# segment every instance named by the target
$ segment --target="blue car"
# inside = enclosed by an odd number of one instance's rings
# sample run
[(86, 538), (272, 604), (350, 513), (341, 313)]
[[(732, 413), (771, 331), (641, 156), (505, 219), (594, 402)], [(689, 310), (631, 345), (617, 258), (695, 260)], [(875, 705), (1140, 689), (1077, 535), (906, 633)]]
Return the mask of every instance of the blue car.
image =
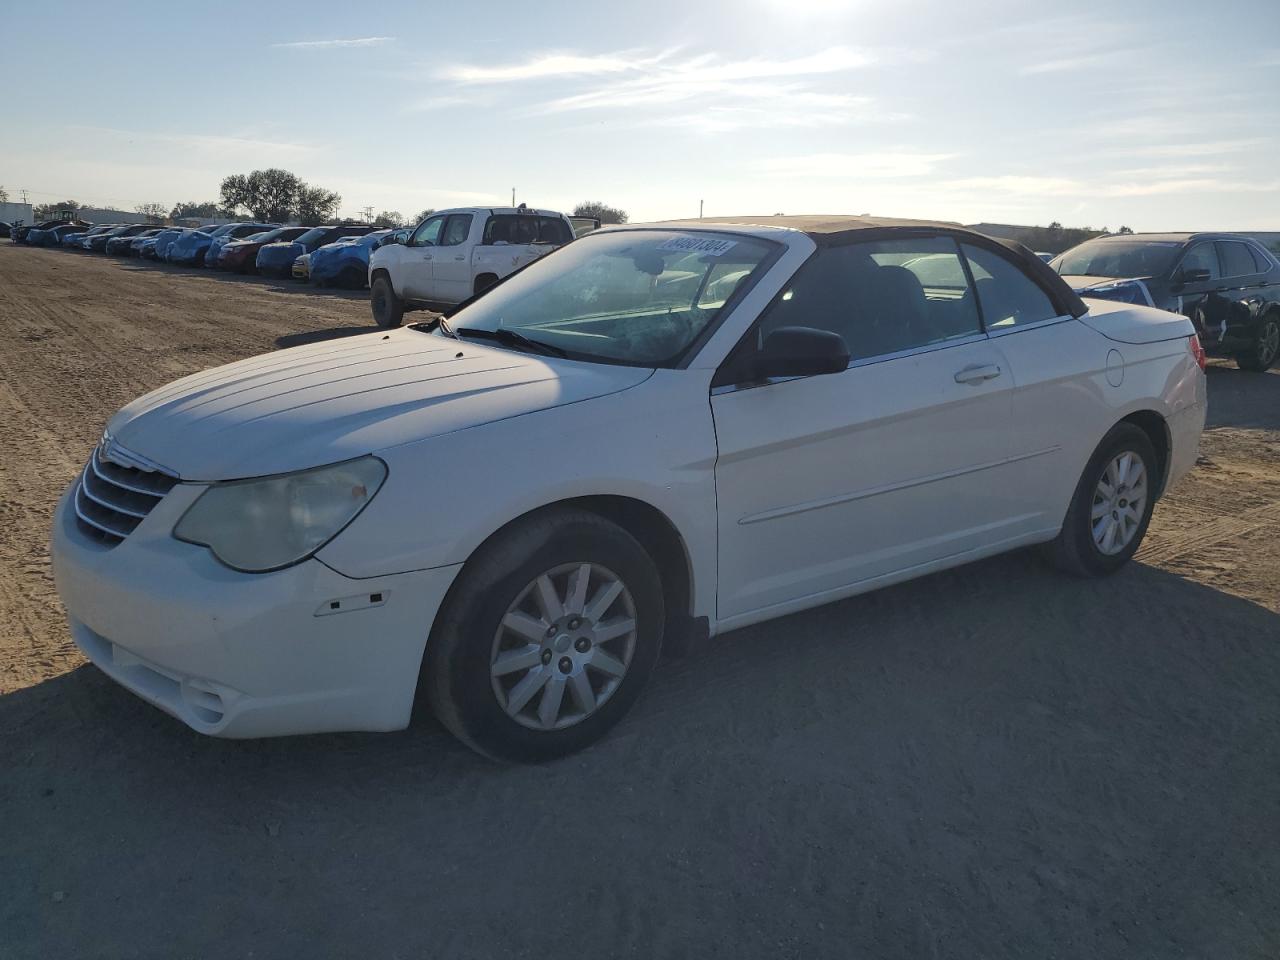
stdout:
[(345, 237), (363, 236), (376, 229), (369, 225), (327, 225), (312, 228), (291, 242), (280, 242), (267, 244), (261, 247), (256, 258), (256, 266), (259, 273), (270, 276), (283, 277), (291, 276), (293, 263), (301, 255), (310, 253), (325, 245)]
[(279, 224), (253, 223), (239, 223), (229, 225), (213, 234), (213, 239), (205, 253), (204, 266), (213, 268), (217, 266), (218, 257), (222, 247), (228, 242), (271, 231), (279, 227)]
[(63, 224), (47, 229), (40, 229), (30, 230), (25, 241), (31, 246), (55, 247), (60, 245), (66, 236), (84, 233), (90, 229), (89, 224)]
[(338, 241), (318, 248), (310, 255), (309, 281), (317, 286), (364, 287), (367, 283), (370, 254), (392, 230), (379, 230), (359, 237), (342, 239)]
[(69, 249), (85, 249), (84, 243), (93, 237), (114, 229), (114, 225), (100, 225), (83, 232), (72, 232), (64, 234), (60, 246)]

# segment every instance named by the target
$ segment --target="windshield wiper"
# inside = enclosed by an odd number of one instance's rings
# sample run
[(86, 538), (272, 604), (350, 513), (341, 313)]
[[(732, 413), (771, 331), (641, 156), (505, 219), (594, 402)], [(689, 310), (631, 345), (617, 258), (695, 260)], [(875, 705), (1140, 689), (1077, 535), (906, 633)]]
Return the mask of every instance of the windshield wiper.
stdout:
[(456, 331), (455, 336), (461, 337), (465, 336), (494, 341), (504, 346), (523, 348), (531, 352), (562, 358), (568, 357), (568, 352), (559, 347), (530, 338), (510, 328), (500, 328), (493, 330), (478, 328), (462, 327)]

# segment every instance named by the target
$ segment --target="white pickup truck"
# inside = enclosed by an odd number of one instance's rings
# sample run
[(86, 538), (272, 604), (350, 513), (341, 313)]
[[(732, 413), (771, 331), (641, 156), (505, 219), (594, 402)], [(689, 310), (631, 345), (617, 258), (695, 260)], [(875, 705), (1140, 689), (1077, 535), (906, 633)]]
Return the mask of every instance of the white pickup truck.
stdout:
[(405, 242), (388, 242), (371, 253), (369, 269), (370, 301), (375, 323), (382, 328), (398, 327), (406, 310), (451, 306), (466, 300), (539, 257), (575, 239), (580, 232), (573, 220), (556, 211), (521, 208), (461, 208), (439, 211), (420, 223)]

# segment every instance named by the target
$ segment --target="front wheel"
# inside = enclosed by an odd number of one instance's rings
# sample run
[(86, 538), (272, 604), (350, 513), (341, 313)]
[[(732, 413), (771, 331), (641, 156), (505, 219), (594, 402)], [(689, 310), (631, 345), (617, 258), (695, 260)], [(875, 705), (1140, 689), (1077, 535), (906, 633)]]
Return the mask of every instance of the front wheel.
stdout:
[(639, 695), (657, 663), (664, 625), (663, 590), (654, 564), (640, 544), (624, 530), (597, 515), (574, 509), (555, 509), (521, 521), (486, 545), (464, 570), (437, 618), (424, 659), (424, 686), (438, 719), (462, 741), (484, 755), (503, 761), (541, 761), (563, 756), (591, 744), (619, 721)]
[(1159, 480), (1157, 456), (1148, 435), (1131, 423), (1120, 423), (1107, 434), (1091, 458), (1079, 482), (1058, 537), (1047, 546), (1050, 562), (1069, 573), (1084, 577), (1101, 577), (1114, 573), (1130, 560), (1137, 551), (1150, 523)]
[(404, 304), (396, 294), (390, 281), (386, 276), (380, 275), (375, 279), (371, 288), (370, 301), (375, 324), (381, 329), (390, 329), (399, 327), (403, 321)]
[(1255, 372), (1265, 372), (1273, 365), (1280, 354), (1280, 319), (1273, 312), (1261, 320), (1256, 340), (1253, 349), (1246, 353), (1237, 356), (1237, 364), (1240, 369)]

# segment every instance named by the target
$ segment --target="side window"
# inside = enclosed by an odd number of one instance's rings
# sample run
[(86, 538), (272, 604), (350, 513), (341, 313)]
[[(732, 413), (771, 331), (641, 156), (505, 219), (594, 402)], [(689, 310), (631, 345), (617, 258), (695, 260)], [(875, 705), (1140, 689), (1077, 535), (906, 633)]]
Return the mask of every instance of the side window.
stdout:
[[(924, 237), (903, 240), (861, 243), (822, 248), (798, 270), (790, 285), (766, 310), (760, 321), (757, 347), (772, 330), (785, 326), (807, 326), (838, 333), (844, 340), (854, 360), (867, 359), (980, 334), (981, 330), (974, 301), (955, 243), (948, 238)], [(720, 283), (734, 282), (728, 275)]]
[(469, 235), (474, 215), (468, 214), (455, 214), (448, 217), (442, 234), (441, 245), (446, 246), (460, 245), (466, 241)]
[(1260, 248), (1250, 245), (1250, 251), (1255, 261), (1258, 272), (1265, 273), (1270, 271), (1274, 265), (1268, 255)]
[(1214, 244), (1210, 242), (1202, 242), (1192, 247), (1184, 257), (1179, 268), (1183, 271), (1198, 269), (1209, 270), (1209, 279), (1219, 279), (1221, 275), (1217, 256), (1214, 249)]
[(1243, 242), (1222, 241), (1217, 244), (1224, 277), (1239, 277), (1251, 275), (1258, 272), (1249, 248)]
[(420, 224), (410, 239), (409, 246), (429, 246), (438, 244), (441, 231), (445, 217), (432, 217)]
[(512, 231), (512, 225), (516, 218), (509, 215), (490, 216), (486, 223), (482, 240), (482, 245), (492, 245), (500, 242), (505, 243), (513, 242)]
[(1048, 294), (1016, 264), (993, 251), (969, 244), (962, 244), (962, 249), (969, 264), (986, 328), (997, 331), (1056, 318), (1058, 314)]
[(574, 237), (569, 227), (562, 219), (553, 217), (538, 217), (537, 233), (536, 242), (561, 245), (570, 242)]

